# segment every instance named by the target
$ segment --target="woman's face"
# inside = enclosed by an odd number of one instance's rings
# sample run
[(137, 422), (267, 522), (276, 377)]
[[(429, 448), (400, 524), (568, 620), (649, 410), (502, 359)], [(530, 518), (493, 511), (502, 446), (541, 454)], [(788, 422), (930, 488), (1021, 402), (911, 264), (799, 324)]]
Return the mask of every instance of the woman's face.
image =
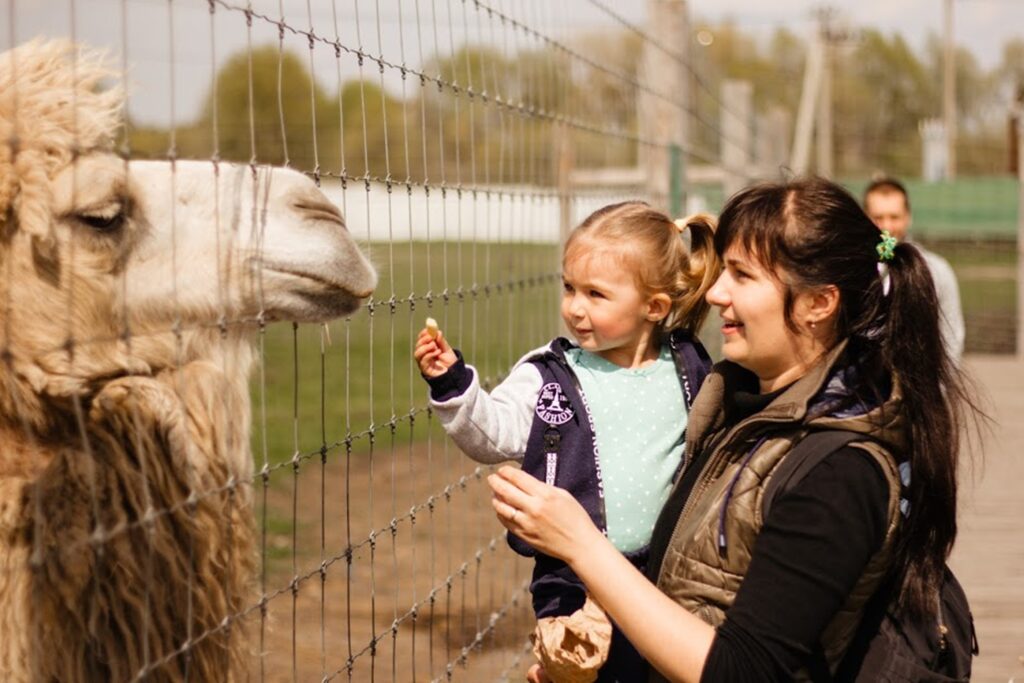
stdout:
[(787, 385), (802, 376), (819, 355), (813, 351), (813, 337), (800, 327), (801, 310), (807, 306), (806, 295), (795, 295), (793, 310), (798, 329), (796, 333), (787, 325), (784, 307), (784, 287), (779, 277), (766, 270), (760, 262), (740, 246), (729, 246), (724, 255), (724, 270), (706, 296), (707, 301), (718, 308), (722, 319), (723, 356), (759, 376), (762, 392), (769, 392)]

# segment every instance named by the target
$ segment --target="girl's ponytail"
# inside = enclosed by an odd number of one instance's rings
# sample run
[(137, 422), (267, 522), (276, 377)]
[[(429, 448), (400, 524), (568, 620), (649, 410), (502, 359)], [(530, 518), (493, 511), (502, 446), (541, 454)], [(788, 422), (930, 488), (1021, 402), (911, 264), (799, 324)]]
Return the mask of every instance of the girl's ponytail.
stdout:
[(690, 236), (689, 255), (683, 259), (678, 284), (678, 295), (673, 298), (673, 307), (665, 325), (669, 328), (682, 328), (696, 334), (702, 325), (711, 309), (704, 296), (714, 283), (721, 269), (720, 258), (715, 249), (714, 238), (717, 222), (713, 216), (705, 213), (697, 213), (674, 221), (675, 225), (680, 232), (688, 229)]

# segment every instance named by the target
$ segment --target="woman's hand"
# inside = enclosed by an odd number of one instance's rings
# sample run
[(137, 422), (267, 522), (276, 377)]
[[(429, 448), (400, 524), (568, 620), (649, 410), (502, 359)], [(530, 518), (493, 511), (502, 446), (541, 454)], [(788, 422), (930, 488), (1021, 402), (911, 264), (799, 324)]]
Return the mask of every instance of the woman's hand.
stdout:
[(440, 330), (436, 331), (436, 336), (425, 326), (418, 335), (414, 349), (414, 357), (417, 361), (423, 376), (429, 378), (436, 378), (446, 373), (449, 368), (457, 362), (457, 357), (452, 348), (447, 342)]
[[(646, 659), (669, 680), (693, 683), (700, 680), (705, 661), (715, 635), (715, 629), (662, 592), (620, 553), (593, 523), (585, 510), (567, 491), (550, 486), (515, 468), (504, 466), (487, 478), (494, 493), (492, 503), (503, 526), (540, 551), (566, 561), (585, 585), (590, 595), (595, 599)], [(527, 680), (531, 683), (542, 683), (546, 676), (541, 668), (531, 668)]]
[(600, 530), (596, 527), (583, 507), (565, 490), (545, 484), (519, 469), (504, 466), (487, 478), (494, 495), (492, 504), (502, 525), (541, 552), (563, 560), (571, 565), (582, 557), (595, 542), (608, 542)]

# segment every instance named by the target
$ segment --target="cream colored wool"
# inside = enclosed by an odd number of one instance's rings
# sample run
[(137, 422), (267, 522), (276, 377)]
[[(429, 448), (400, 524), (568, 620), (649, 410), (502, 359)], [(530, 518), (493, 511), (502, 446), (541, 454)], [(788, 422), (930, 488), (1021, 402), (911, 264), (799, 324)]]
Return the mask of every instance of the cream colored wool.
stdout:
[[(252, 654), (247, 634), (256, 603), (248, 376), (253, 356), (247, 336), (258, 318), (321, 321), (352, 312), (371, 292), (377, 278), (344, 229), (343, 219), (307, 178), (294, 171), (201, 162), (127, 162), (109, 151), (119, 129), (123, 98), (101, 54), (61, 41), (35, 40), (0, 56), (0, 680), (5, 682), (180, 681), (245, 681)], [(120, 218), (109, 231), (90, 224), (112, 215)], [(285, 273), (266, 265), (280, 262), (286, 256)], [(264, 213), (252, 210), (258, 196)]]

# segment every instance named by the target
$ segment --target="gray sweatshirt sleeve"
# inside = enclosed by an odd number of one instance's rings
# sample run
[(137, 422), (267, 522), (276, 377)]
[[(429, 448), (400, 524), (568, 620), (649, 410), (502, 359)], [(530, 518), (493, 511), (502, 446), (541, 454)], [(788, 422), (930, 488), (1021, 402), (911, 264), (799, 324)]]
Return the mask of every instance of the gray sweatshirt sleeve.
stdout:
[(931, 252), (922, 250), (933, 279), (939, 304), (941, 316), (940, 325), (947, 348), (950, 354), (958, 362), (963, 354), (965, 337), (965, 325), (962, 311), (958, 284), (955, 273), (949, 263), (943, 258)]
[(512, 370), (507, 378), (489, 393), (481, 388), (477, 371), (471, 366), (465, 366), (472, 376), (467, 388), (462, 393), (444, 400), (431, 399), (430, 404), (446, 432), (464, 453), (475, 461), (486, 464), (493, 464), (511, 460), (519, 461), (523, 459), (532, 424), (533, 412), (541, 386), (540, 371), (531, 363), (519, 363)]

